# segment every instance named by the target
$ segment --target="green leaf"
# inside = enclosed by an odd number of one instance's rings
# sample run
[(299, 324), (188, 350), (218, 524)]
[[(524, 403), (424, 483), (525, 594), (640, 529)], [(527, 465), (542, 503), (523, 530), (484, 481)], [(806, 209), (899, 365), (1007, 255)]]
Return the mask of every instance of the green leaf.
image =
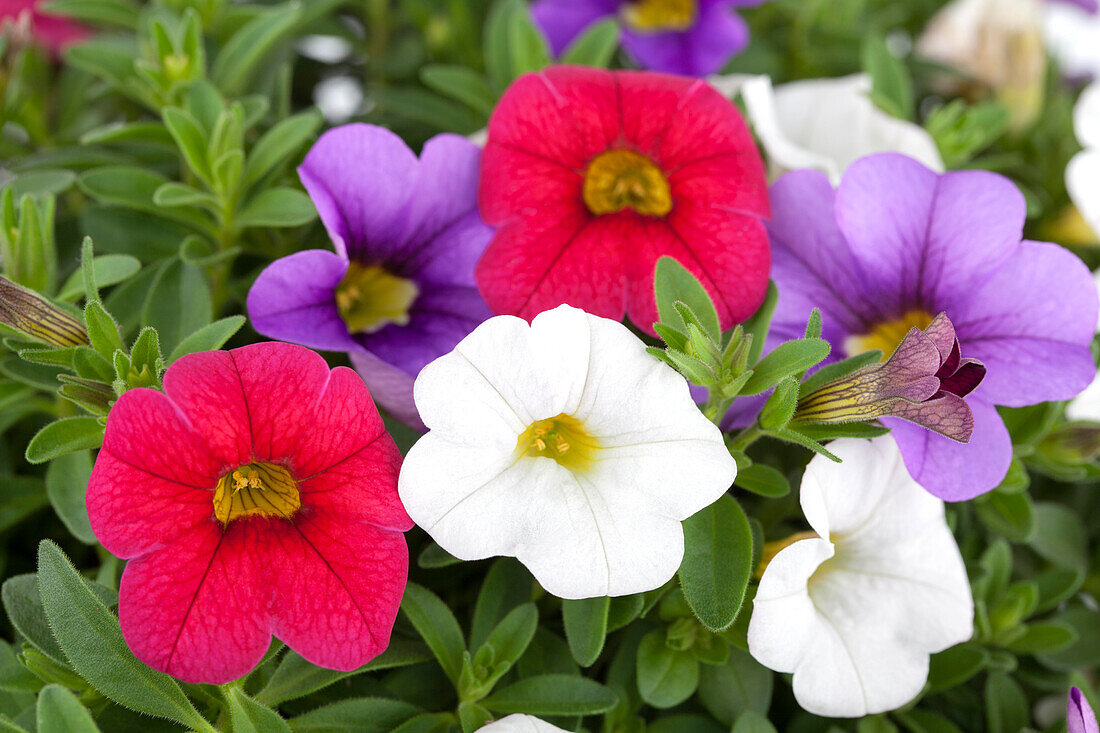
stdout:
[(768, 432), (772, 437), (801, 446), (816, 453), (824, 456), (837, 463), (843, 462), (841, 460), (822, 445), (799, 431), (788, 428), (781, 428)]
[(990, 659), (988, 651), (975, 644), (962, 644), (930, 656), (929, 687), (932, 692), (942, 691), (965, 683), (984, 668)]
[(803, 372), (827, 358), (831, 349), (829, 343), (821, 339), (813, 338), (793, 340), (783, 343), (761, 360), (753, 369), (753, 374), (740, 391), (747, 395), (758, 394), (773, 386), (786, 377)]
[(243, 175), (243, 186), (249, 187), (278, 166), (299, 150), (308, 142), (314, 139), (323, 122), (321, 114), (316, 110), (308, 110), (280, 121), (261, 137), (252, 148), (247, 158)]
[(160, 186), (153, 194), (153, 202), (159, 206), (168, 207), (206, 207), (216, 211), (219, 206), (219, 200), (214, 196), (187, 185), (175, 182), (169, 182)]
[(162, 144), (168, 146), (174, 146), (175, 142), (171, 135), (161, 122), (137, 122), (123, 123), (112, 123), (96, 128), (82, 135), (79, 140), (82, 145), (119, 144), (135, 142)]
[(610, 64), (618, 47), (620, 30), (618, 22), (613, 19), (607, 19), (588, 26), (565, 50), (560, 57), (559, 62), (565, 64), (607, 68)]
[(532, 578), (522, 564), (511, 558), (501, 558), (493, 563), (483, 582), (475, 604), (470, 634), (470, 648), (478, 649), (498, 623), (514, 608), (530, 600), (532, 591)]
[(762, 714), (767, 714), (772, 699), (774, 676), (772, 672), (758, 663), (746, 652), (733, 648), (729, 660), (722, 666), (705, 665), (700, 669), (699, 699), (707, 710), (717, 719), (727, 725), (732, 726), (735, 720), (747, 710), (754, 710)]
[(758, 418), (760, 426), (767, 430), (773, 430), (782, 428), (790, 422), (795, 412), (799, 397), (799, 384), (797, 379), (792, 376), (781, 380), (766, 402)]
[(1078, 640), (1078, 634), (1073, 627), (1063, 622), (1054, 621), (1043, 623), (1037, 623), (1028, 625), (1023, 635), (1004, 645), (1009, 650), (1019, 654), (1033, 654), (1054, 652), (1069, 647)]
[(86, 304), (84, 311), (84, 318), (87, 328), (89, 340), (92, 348), (107, 359), (112, 359), (115, 351), (124, 348), (119, 331), (119, 326), (98, 300), (92, 300)]
[(1085, 669), (1100, 665), (1100, 612), (1085, 608), (1073, 607), (1054, 617), (1053, 621), (1065, 623), (1074, 628), (1078, 636), (1078, 642), (1064, 649), (1040, 655), (1040, 659), (1044, 665), (1059, 670)]
[(315, 219), (317, 215), (316, 209), (311, 199), (304, 193), (293, 188), (280, 187), (265, 190), (249, 202), (237, 215), (236, 224), (241, 229), (253, 227), (291, 227), (303, 225)]
[(898, 733), (898, 728), (883, 715), (875, 715), (862, 718), (858, 723), (856, 729), (856, 733)]
[(453, 715), (449, 713), (425, 713), (409, 720), (405, 723), (393, 729), (391, 733), (451, 733), (453, 726)]
[(463, 561), (449, 554), (434, 542), (428, 542), (418, 556), (417, 563), (418, 567), (426, 569), (437, 569), (451, 566), (462, 563)]
[(559, 674), (550, 674), (525, 678), (498, 691), (481, 701), (482, 706), (497, 713), (524, 713), (538, 716), (549, 715), (592, 715), (606, 712), (614, 707), (618, 698), (612, 690), (588, 678)]
[(154, 202), (154, 193), (169, 180), (158, 174), (142, 168), (119, 166), (105, 166), (83, 173), (78, 180), (79, 187), (87, 194), (101, 201), (152, 214), (184, 223), (201, 231), (213, 232), (209, 217), (199, 210), (187, 207), (164, 208)]
[(275, 711), (247, 696), (239, 687), (230, 686), (225, 689), (225, 698), (227, 702), (234, 733), (289, 733), (290, 727), (284, 719)]
[(493, 714), (478, 704), (470, 702), (460, 702), (458, 709), (459, 720), (464, 733), (471, 733), (481, 728), (486, 724), (493, 720)]
[(1034, 505), (1035, 519), (1035, 532), (1029, 541), (1031, 548), (1041, 556), (1061, 567), (1072, 569), (1085, 569), (1087, 564), (1086, 560), (1087, 544), (1085, 529), (1080, 517), (1071, 509), (1052, 502), (1041, 502)]
[(747, 710), (740, 715), (732, 730), (732, 733), (776, 733), (776, 729), (770, 722), (766, 716), (754, 710)]
[(462, 667), (462, 658), (466, 649), (461, 629), (452, 612), (442, 600), (428, 589), (413, 583), (408, 583), (401, 605), (401, 609), (430, 648), (443, 669), (452, 682), (457, 683)]
[(565, 633), (571, 654), (576, 662), (583, 667), (591, 666), (599, 656), (603, 648), (608, 628), (608, 621), (611, 599), (605, 596), (587, 599), (562, 601), (562, 611)]
[(34, 574), (23, 574), (11, 577), (4, 581), (0, 593), (6, 613), (13, 627), (28, 642), (44, 654), (59, 663), (66, 664), (65, 656), (54, 637), (47, 620), (38, 588), (37, 579)]
[(986, 729), (989, 733), (1017, 733), (1030, 725), (1030, 716), (1028, 700), (1020, 686), (1005, 673), (992, 673), (986, 678), (985, 691)]
[(901, 722), (910, 733), (963, 733), (958, 727), (939, 714), (924, 710), (918, 709), (896, 714), (896, 718)]
[(25, 456), (28, 462), (36, 464), (45, 462), (74, 451), (97, 448), (102, 444), (104, 428), (97, 417), (72, 417), (58, 420), (48, 424), (39, 431), (27, 445)]
[(752, 336), (751, 348), (748, 353), (747, 364), (752, 365), (758, 362), (762, 354), (766, 339), (770, 330), (770, 325), (778, 299), (778, 291), (773, 281), (769, 280), (768, 287), (764, 301), (758, 309), (743, 325), (745, 334)]
[(871, 423), (848, 423), (828, 424), (798, 423), (798, 431), (807, 437), (820, 443), (841, 438), (848, 438), (869, 439), (888, 434), (890, 429), (877, 422)]
[(1036, 608), (1037, 614), (1054, 609), (1074, 595), (1084, 582), (1085, 574), (1083, 570), (1068, 570), (1055, 567), (1041, 573), (1033, 578), (1039, 591), (1040, 600)]
[(137, 29), (141, 9), (139, 5), (131, 0), (51, 0), (41, 4), (40, 10), (74, 20), (96, 25), (116, 26), (129, 29)]
[(663, 256), (656, 263), (654, 284), (659, 317), (661, 322), (679, 330), (687, 328), (687, 324), (675, 306), (676, 301), (684, 303), (697, 318), (700, 326), (715, 343), (719, 343), (721, 339), (719, 316), (711, 298), (701, 283), (673, 257)]
[(85, 500), (85, 495), (92, 468), (92, 460), (88, 451), (78, 451), (59, 456), (51, 461), (46, 472), (45, 483), (49, 499), (56, 513), (71, 534), (85, 544), (94, 545), (97, 541), (90, 525)]
[(231, 97), (243, 93), (251, 80), (259, 71), (264, 60), (279, 44), (288, 39), (298, 22), (301, 12), (301, 3), (289, 1), (259, 13), (233, 34), (217, 56), (210, 73), (210, 78), (220, 90)]
[(1035, 532), (1035, 516), (1030, 496), (1026, 493), (1007, 493), (995, 491), (987, 494), (976, 504), (978, 517), (992, 530), (1015, 542), (1026, 542)]
[(168, 364), (187, 354), (220, 349), (244, 324), (246, 320), (243, 316), (231, 316), (214, 322), (192, 333), (180, 342), (169, 356)]
[(185, 337), (210, 324), (212, 309), (210, 291), (202, 271), (175, 258), (164, 263), (158, 271), (150, 287), (141, 312), (142, 325), (156, 328), (163, 348), (174, 347), (182, 342)]
[(754, 463), (746, 468), (738, 470), (735, 485), (753, 493), (770, 498), (779, 498), (790, 493), (791, 488), (787, 479), (780, 471), (767, 465)]
[(52, 629), (61, 648), (77, 673), (105, 696), (124, 706), (146, 714), (170, 719), (203, 732), (216, 730), (198, 712), (171, 677), (153, 670), (134, 657), (123, 638), (117, 619), (91, 590), (57, 545), (44, 539), (38, 548), (38, 582), (44, 607)]
[(99, 729), (89, 712), (70, 691), (58, 684), (51, 684), (42, 689), (37, 700), (37, 733), (96, 733)]
[(293, 718), (289, 721), (290, 727), (295, 733), (391, 733), (404, 723), (421, 713), (421, 709), (408, 703), (397, 700), (377, 698), (358, 698), (345, 700), (330, 704)]
[(551, 63), (550, 49), (544, 36), (533, 23), (527, 3), (520, 0), (505, 0), (509, 8), (508, 25), (508, 32), (510, 67), (510, 73), (513, 79), (527, 72), (539, 71)]
[(174, 139), (188, 166), (194, 174), (207, 183), (213, 182), (212, 171), (207, 157), (208, 141), (202, 126), (196, 119), (183, 109), (174, 107), (169, 107), (162, 110), (162, 115), (165, 125)]
[(60, 194), (69, 189), (76, 180), (76, 176), (72, 171), (56, 169), (42, 169), (20, 173), (2, 187), (11, 189), (14, 201), (19, 201), (26, 195), (37, 197)]
[[(125, 281), (139, 271), (142, 263), (136, 258), (127, 255), (113, 254), (97, 256), (93, 260), (93, 270), (96, 285), (100, 288), (107, 287)], [(57, 298), (64, 301), (75, 301), (85, 294), (82, 272), (78, 270), (69, 277), (58, 293)]]
[(538, 611), (534, 603), (529, 602), (513, 609), (497, 624), (484, 643), (481, 648), (491, 648), (493, 653), (493, 664), (498, 665), (505, 663), (512, 667), (520, 658), (532, 640), (538, 625)]
[(665, 629), (655, 629), (644, 636), (638, 648), (636, 666), (638, 691), (645, 702), (657, 708), (670, 708), (688, 699), (696, 691), (699, 681), (699, 663), (690, 651), (670, 648), (665, 642)]
[(416, 641), (393, 638), (385, 651), (362, 667), (351, 671), (332, 670), (311, 664), (294, 651), (288, 651), (265, 685), (255, 696), (256, 700), (265, 705), (273, 706), (311, 694), (343, 679), (367, 672), (411, 666), (432, 659), (431, 651), (423, 644)]
[(727, 493), (713, 504), (684, 521), (685, 554), (678, 573), (686, 599), (696, 617), (711, 631), (722, 631), (732, 624), (740, 611), (748, 583), (752, 573), (752, 534), (747, 518), (736, 500)]
[(430, 88), (440, 93), (458, 100), (487, 117), (491, 114), (497, 102), (497, 98), (483, 76), (465, 66), (442, 64), (431, 64), (422, 68), (420, 72), (421, 81)]
[(891, 115), (907, 121), (911, 121), (914, 104), (914, 94), (911, 80), (903, 62), (892, 54), (884, 38), (874, 35), (865, 37), (861, 53), (863, 69), (872, 79), (872, 98), (879, 107)]

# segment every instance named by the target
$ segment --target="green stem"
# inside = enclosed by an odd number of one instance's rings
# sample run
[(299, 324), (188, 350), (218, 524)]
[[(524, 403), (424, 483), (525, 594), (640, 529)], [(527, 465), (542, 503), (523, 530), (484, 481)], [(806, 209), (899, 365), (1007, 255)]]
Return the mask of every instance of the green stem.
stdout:
[(754, 424), (740, 431), (729, 443), (730, 449), (744, 452), (757, 440), (765, 435), (764, 431), (760, 427), (754, 423)]

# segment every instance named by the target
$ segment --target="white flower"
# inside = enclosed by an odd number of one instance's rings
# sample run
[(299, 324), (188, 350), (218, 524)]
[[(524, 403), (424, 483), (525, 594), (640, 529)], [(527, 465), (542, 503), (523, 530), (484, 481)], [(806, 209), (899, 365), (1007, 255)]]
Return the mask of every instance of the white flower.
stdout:
[(718, 429), (701, 415), (682, 376), (646, 352), (643, 343), (621, 324), (565, 305), (538, 315), (530, 325), (514, 316), (493, 317), (478, 327), (451, 352), (423, 368), (414, 385), (415, 403), (429, 432), (408, 452), (400, 477), (399, 494), (409, 514), (443, 549), (466, 561), (498, 555), (516, 556), (549, 592), (563, 598), (627, 595), (657, 588), (669, 580), (680, 566), (684, 548), (681, 521), (717, 500), (733, 482), (737, 470)]
[[(917, 54), (932, 61), (953, 67), (980, 84), (994, 90), (998, 100), (1010, 111), (1012, 129), (1024, 129), (1041, 112), (1047, 59), (1043, 40), (1044, 0), (953, 0), (934, 16), (918, 40), (916, 47)], [(952, 94), (966, 91), (968, 80), (955, 76), (942, 79), (939, 86)]]
[[(1074, 125), (1077, 138), (1084, 149), (1071, 160), (1066, 170), (1066, 185), (1073, 202), (1093, 231), (1100, 237), (1100, 80), (1091, 84), (1081, 95), (1074, 109)], [(1096, 43), (1100, 46), (1100, 36)]]
[[(1091, 421), (1100, 422), (1100, 373), (1091, 384), (1068, 404), (1065, 411), (1065, 417), (1069, 420)], [(1099, 291), (1100, 289), (1100, 272), (1095, 272), (1094, 276)], [(1100, 333), (1100, 322), (1096, 328)]]
[(1048, 2), (1044, 24), (1044, 33), (1050, 53), (1057, 59), (1062, 71), (1070, 77), (1091, 77), (1100, 79), (1100, 45), (1097, 41), (1100, 36), (1100, 13), (1091, 13), (1073, 4), (1066, 2)]
[[(856, 159), (879, 152), (900, 152), (937, 171), (945, 170), (942, 159), (933, 138), (920, 126), (894, 117), (880, 110), (870, 99), (871, 79), (863, 73), (846, 77), (799, 81), (778, 86), (773, 90), (770, 78), (763, 76), (746, 79), (739, 87), (755, 132), (766, 150), (775, 177), (787, 171), (810, 168), (825, 172), (835, 186), (845, 170)], [(733, 82), (716, 80), (720, 89), (729, 90)]]
[(850, 439), (834, 441), (828, 448), (844, 461), (838, 465), (818, 455), (810, 461), (801, 485), (801, 506), (817, 537), (801, 539), (779, 551), (767, 565), (756, 595), (748, 633), (749, 652), (762, 664), (780, 672), (794, 672), (793, 687), (797, 702), (810, 713), (838, 717), (856, 717), (892, 710), (911, 700), (921, 689), (928, 675), (929, 655), (971, 638), (974, 608), (965, 566), (945, 519), (943, 502), (929, 494), (908, 475), (895, 442), (888, 436), (869, 441)]
[(479, 729), (480, 731), (496, 733), (567, 733), (563, 730), (546, 722), (534, 716), (521, 714), (514, 714), (490, 723)]

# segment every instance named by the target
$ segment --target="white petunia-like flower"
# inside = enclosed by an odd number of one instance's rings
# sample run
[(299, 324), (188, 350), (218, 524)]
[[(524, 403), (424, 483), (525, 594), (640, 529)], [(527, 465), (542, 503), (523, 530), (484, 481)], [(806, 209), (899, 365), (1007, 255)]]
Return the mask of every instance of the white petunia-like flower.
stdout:
[(684, 378), (645, 351), (645, 345), (622, 324), (566, 306), (537, 315), (531, 324), (512, 316), (495, 316), (479, 326), (453, 350), (421, 370), (414, 387), (415, 404), (429, 432), (409, 450), (399, 480), (399, 494), (410, 516), (445, 550), (464, 561), (501, 555), (517, 557), (549, 593), (568, 599), (632, 594), (658, 588), (676, 573), (685, 551), (681, 521), (717, 500), (732, 484), (737, 470), (718, 429), (698, 411)]
[(1068, 2), (1048, 2), (1044, 24), (1044, 32), (1047, 47), (1058, 62), (1064, 75), (1074, 78), (1091, 78), (1100, 79), (1100, 43), (1096, 43), (1100, 35), (1100, 13), (1089, 11), (1078, 5), (1079, 0)]
[[(1065, 416), (1068, 420), (1100, 422), (1100, 373), (1086, 389), (1070, 401), (1065, 410)], [(1094, 276), (1099, 292), (1100, 290), (1100, 272), (1095, 272)], [(1100, 322), (1096, 328), (1100, 334)]]
[(514, 714), (490, 723), (478, 730), (490, 733), (567, 733), (564, 730), (550, 724), (534, 716), (522, 714)]
[(973, 602), (963, 560), (945, 519), (943, 502), (928, 493), (908, 475), (896, 443), (888, 436), (870, 441), (847, 439), (832, 442), (828, 448), (844, 461), (840, 465), (816, 455), (807, 468), (801, 486), (801, 508), (817, 536), (796, 541), (778, 552), (768, 563), (755, 597), (748, 633), (749, 651), (758, 662), (778, 672), (793, 672), (793, 688), (797, 702), (810, 713), (835, 717), (857, 717), (895, 709), (915, 697), (928, 677), (929, 655), (969, 639), (973, 630)]
[(740, 91), (753, 126), (765, 149), (774, 178), (788, 171), (809, 168), (825, 172), (835, 187), (848, 166), (857, 159), (879, 152), (900, 152), (939, 172), (944, 170), (943, 160), (932, 137), (920, 126), (894, 117), (880, 110), (870, 99), (872, 84), (868, 75), (857, 74), (848, 77), (804, 80), (781, 85), (773, 89), (770, 79), (765, 76), (746, 78), (740, 85)]
[(1100, 238), (1100, 81), (1096, 81), (1083, 91), (1074, 109), (1074, 128), (1078, 141), (1084, 149), (1070, 160), (1065, 173), (1067, 189), (1073, 202), (1095, 234)]

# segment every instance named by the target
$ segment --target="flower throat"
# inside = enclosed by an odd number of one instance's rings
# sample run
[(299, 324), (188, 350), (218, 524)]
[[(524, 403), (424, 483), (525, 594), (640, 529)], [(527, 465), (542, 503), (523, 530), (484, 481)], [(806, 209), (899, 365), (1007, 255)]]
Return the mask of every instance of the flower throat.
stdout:
[(622, 11), (622, 17), (627, 26), (637, 31), (659, 32), (664, 31), (684, 31), (689, 29), (694, 23), (698, 14), (698, 0), (635, 0), (626, 4)]
[(611, 150), (596, 156), (589, 164), (585, 174), (583, 186), (583, 199), (590, 212), (596, 215), (612, 214), (628, 209), (645, 216), (662, 217), (668, 214), (672, 208), (671, 192), (669, 183), (663, 172), (647, 157), (629, 150)]

